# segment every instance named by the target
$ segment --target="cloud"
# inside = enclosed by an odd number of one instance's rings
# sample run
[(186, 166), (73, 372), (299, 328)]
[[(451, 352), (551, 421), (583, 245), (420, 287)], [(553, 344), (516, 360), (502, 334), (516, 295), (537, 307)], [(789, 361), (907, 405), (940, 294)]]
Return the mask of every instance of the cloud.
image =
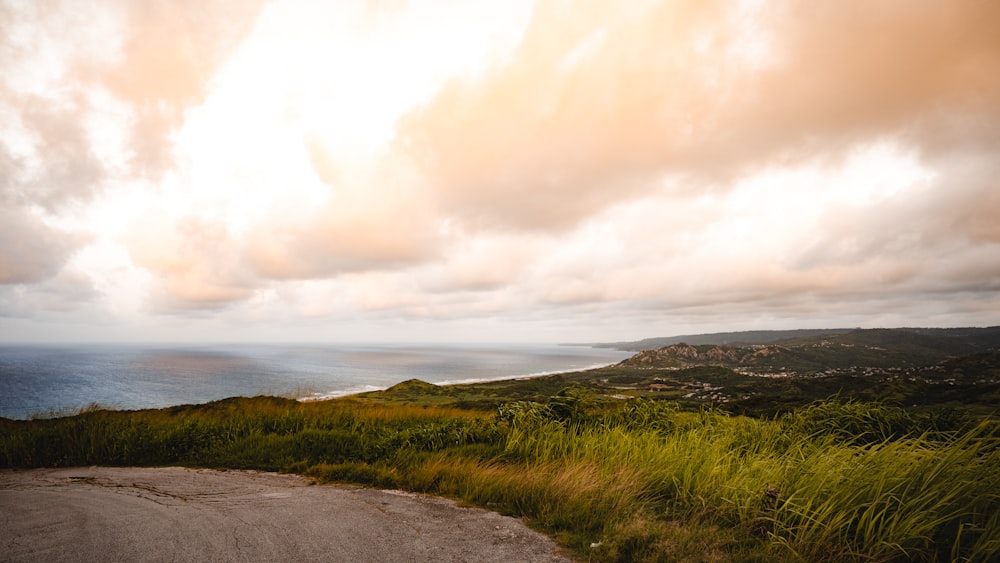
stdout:
[(352, 201), (335, 201), (328, 203), (297, 221), (294, 217), (279, 216), (255, 225), (247, 240), (246, 249), (250, 264), (262, 277), (270, 279), (305, 279), (336, 276), (341, 273), (386, 268), (396, 268), (420, 262), (433, 256), (436, 244), (434, 231), (421, 215), (419, 208), (404, 201), (385, 201), (377, 205)]
[[(103, 195), (108, 184), (136, 182), (137, 176), (157, 177), (173, 164), (172, 134), (184, 120), (186, 110), (203, 99), (209, 80), (253, 23), (259, 2), (120, 2), (110, 1), (81, 5), (75, 2), (0, 4), (0, 19), (6, 32), (0, 38), (0, 64), (6, 69), (0, 78), (0, 112), (5, 126), (0, 131), (0, 230), (5, 231), (0, 256), (0, 282), (30, 284), (50, 280), (85, 241), (78, 230), (49, 227), (39, 216), (44, 215), (54, 224), (78, 222), (81, 211)], [(196, 300), (213, 300), (212, 288), (176, 282), (170, 292)], [(214, 299), (223, 300), (233, 294), (216, 287)], [(50, 290), (45, 287), (23, 289), (43, 295)]]
[(989, 3), (973, 2), (913, 4), (890, 0), (879, 2), (842, 2), (834, 5), (800, 2), (779, 6), (762, 5), (752, 18), (751, 31), (763, 48), (759, 64), (726, 68), (731, 88), (727, 98), (710, 100), (712, 119), (699, 144), (691, 146), (693, 161), (739, 173), (762, 163), (797, 162), (822, 157), (834, 163), (858, 145), (889, 138), (927, 150), (955, 150), (954, 139), (975, 131), (978, 145), (984, 137), (997, 138), (993, 125), (1000, 117), (997, 103), (1000, 98), (1000, 42), (988, 23), (1000, 16), (1000, 8)]
[(742, 11), (720, 2), (658, 2), (627, 9), (603, 4), (539, 2), (522, 42), (506, 63), (477, 78), (451, 81), (431, 103), (407, 116), (400, 129), (400, 143), (420, 162), (446, 206), (473, 225), (564, 230), (606, 206), (661, 189), (665, 177), (688, 178), (687, 188), (701, 191), (730, 186), (735, 178), (775, 164), (794, 164), (822, 157), (834, 163), (858, 145), (893, 137), (932, 150), (944, 132), (956, 137), (967, 130), (995, 138), (1000, 102), (1000, 39), (988, 23), (998, 20), (1000, 8), (984, 1), (917, 5), (890, 1), (826, 4), (800, 2), (781, 7), (765, 5)]
[(0, 284), (28, 284), (46, 280), (56, 275), (66, 261), (80, 245), (80, 241), (61, 231), (48, 226), (37, 216), (20, 207), (0, 204)]
[(53, 276), (32, 285), (22, 284), (8, 284), (0, 285), (0, 317), (36, 318), (53, 314), (65, 314), (84, 309), (93, 309), (93, 305), (101, 296), (94, 286), (93, 281), (86, 273), (72, 267), (61, 270)]
[(153, 273), (158, 281), (158, 307), (163, 310), (191, 311), (200, 309), (213, 310), (244, 301), (277, 284), (301, 280), (335, 278), (351, 273), (402, 270), (436, 258), (442, 241), (433, 211), (406, 183), (397, 183), (391, 175), (381, 175), (367, 183), (329, 187), (321, 200), (312, 199), (308, 192), (289, 191), (286, 197), (268, 200), (263, 212), (253, 215), (227, 216), (226, 209), (239, 203), (238, 193), (209, 206), (192, 205), (177, 216), (153, 206), (136, 218), (122, 238), (128, 249), (133, 263)]
[(65, 107), (60, 107), (41, 97), (32, 95), (10, 96), (9, 103), (21, 107), (19, 126), (30, 133), (31, 151), (23, 157), (15, 159), (8, 156), (2, 164), (8, 180), (4, 188), (4, 198), (24, 204), (36, 204), (50, 210), (68, 203), (86, 201), (98, 190), (105, 175), (105, 167), (92, 152), (86, 129), (80, 118), (80, 111), (86, 111), (74, 102)]
[(922, 205), (916, 218), (922, 220), (928, 231), (942, 238), (960, 238), (971, 244), (1000, 244), (1000, 225), (997, 220), (1000, 215), (1000, 161), (996, 152), (987, 152), (975, 153), (943, 163), (939, 168), (941, 172)]
[(304, 150), (322, 186), (320, 200), (309, 202), (307, 197), (291, 197), (271, 208), (270, 212), (253, 223), (246, 236), (244, 251), (249, 264), (260, 277), (271, 279), (309, 279), (335, 276), (344, 273), (370, 270), (404, 268), (437, 257), (441, 242), (438, 216), (432, 204), (421, 191), (420, 179), (412, 175), (406, 161), (379, 162), (381, 166), (345, 165), (343, 172), (335, 172), (339, 167), (334, 158), (314, 143), (306, 143)]
[(47, 5), (6, 3), (0, 7), (0, 19), (7, 21), (4, 37), (0, 38), (0, 62), (6, 70), (0, 78), (0, 115), (4, 116), (5, 125), (0, 132), (0, 154), (6, 152), (8, 156), (0, 159), (5, 180), (0, 197), (26, 205), (39, 205), (52, 212), (63, 206), (88, 201), (100, 188), (108, 173), (108, 167), (95, 156), (88, 120), (98, 111), (93, 98), (96, 85), (73, 79), (75, 65), (84, 60), (102, 61), (110, 58), (114, 39), (104, 6), (95, 6), (91, 17), (85, 17), (73, 7), (56, 2)]
[[(56, 2), (41, 4), (4, 4), (0, 10), (6, 33), (0, 40), (0, 61), (6, 70), (0, 80), (0, 112), (7, 122), (0, 136), (5, 195), (53, 209), (64, 203), (87, 201), (99, 192), (109, 176), (123, 173), (158, 176), (172, 164), (172, 134), (183, 121), (186, 110), (202, 101), (210, 79), (248, 31), (259, 8), (260, 2), (95, 2), (81, 10), (78, 2)], [(98, 158), (105, 132), (97, 130), (99, 120), (108, 113), (123, 113), (128, 116), (115, 125), (127, 128), (128, 171), (120, 170), (116, 163)]]
[[(10, 310), (59, 309), (43, 297), (88, 286), (69, 282), (72, 271), (100, 281), (112, 278), (110, 257), (145, 284), (152, 311), (224, 319), (379, 319), (477, 319), (515, 327), (519, 320), (557, 319), (574, 330), (611, 323), (665, 327), (683, 317), (711, 324), (830, 317), (859, 323), (866, 311), (884, 320), (942, 315), (952, 306), (966, 319), (982, 319), (995, 310), (1000, 274), (992, 258), (1000, 249), (1000, 72), (1000, 7), (990, 2), (735, 2), (680, 0), (621, 4), (540, 0), (527, 20), (474, 6), (441, 19), (435, 7), (386, 4), (345, 6), (194, 2), (95, 2), (87, 11), (69, 3), (0, 5), (0, 123), (0, 278)], [(103, 250), (79, 259), (87, 230), (98, 232)]]
[(232, 2), (222, 0), (169, 2), (161, 0), (146, 2), (125, 2), (120, 6), (124, 12), (124, 30), (115, 64), (93, 65), (81, 60), (76, 73), (84, 79), (96, 81), (131, 107), (134, 118), (131, 134), (132, 168), (134, 172), (155, 177), (173, 165), (170, 136), (183, 122), (185, 110), (203, 102), (210, 79), (232, 53), (250, 30), (262, 5), (262, 1)]
[(1000, 160), (991, 155), (973, 153), (958, 159), (939, 162), (932, 177), (926, 178), (880, 201), (875, 205), (836, 205), (826, 208), (819, 218), (810, 240), (791, 261), (792, 268), (806, 269), (828, 265), (869, 264), (909, 260), (944, 273), (940, 265), (963, 253), (976, 253), (983, 249), (996, 249), (1000, 244), (1000, 231), (996, 219), (1000, 214), (1000, 187), (996, 179), (1000, 173)]
[(136, 220), (126, 234), (125, 241), (133, 263), (154, 273), (157, 281), (154, 285), (153, 303), (155, 309), (166, 312), (175, 310), (220, 309), (232, 303), (250, 298), (254, 291), (254, 278), (240, 263), (238, 243), (223, 223), (192, 216), (182, 217), (176, 221), (150, 210)]
[(708, 87), (696, 66), (707, 58), (696, 53), (690, 39), (706, 26), (717, 8), (711, 3), (674, 3), (669, 11), (659, 7), (623, 10), (617, 6), (583, 3), (566, 10), (549, 1), (538, 4), (520, 46), (512, 53), (508, 63), (476, 79), (451, 81), (431, 103), (405, 118), (401, 126), (400, 142), (421, 163), (443, 200), (469, 223), (489, 226), (563, 229), (610, 203), (648, 189), (657, 175), (667, 169), (666, 162), (686, 123), (697, 118), (695, 98), (705, 98), (701, 90)]
[(434, 293), (459, 292), (487, 292), (509, 287), (530, 273), (536, 261), (554, 252), (554, 241), (545, 237), (509, 233), (481, 236), (467, 234), (460, 232), (448, 232), (447, 243), (441, 250), (440, 258), (415, 273), (423, 290)]

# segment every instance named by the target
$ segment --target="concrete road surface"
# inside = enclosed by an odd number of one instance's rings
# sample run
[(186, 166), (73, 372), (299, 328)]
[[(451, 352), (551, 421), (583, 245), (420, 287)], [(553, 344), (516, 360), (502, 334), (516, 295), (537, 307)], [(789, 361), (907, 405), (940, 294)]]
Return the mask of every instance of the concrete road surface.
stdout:
[(414, 562), (423, 561), (518, 562), (566, 562), (550, 539), (525, 527), (519, 520), (480, 509), (462, 508), (447, 500), (400, 492), (341, 486), (311, 486), (307, 480), (298, 476), (242, 471), (218, 471), (177, 468), (88, 468), (0, 471), (0, 561), (347, 561)]

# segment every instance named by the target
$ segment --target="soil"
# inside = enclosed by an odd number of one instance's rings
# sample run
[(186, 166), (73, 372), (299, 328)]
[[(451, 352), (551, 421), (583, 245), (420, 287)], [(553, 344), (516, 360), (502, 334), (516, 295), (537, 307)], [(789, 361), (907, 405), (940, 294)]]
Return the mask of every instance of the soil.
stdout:
[(397, 561), (554, 562), (569, 561), (549, 538), (526, 527), (520, 520), (485, 510), (460, 507), (450, 500), (408, 493), (347, 486), (317, 485), (300, 476), (244, 471), (197, 470), (182, 468), (121, 468), (93, 467), (0, 471), (0, 561)]

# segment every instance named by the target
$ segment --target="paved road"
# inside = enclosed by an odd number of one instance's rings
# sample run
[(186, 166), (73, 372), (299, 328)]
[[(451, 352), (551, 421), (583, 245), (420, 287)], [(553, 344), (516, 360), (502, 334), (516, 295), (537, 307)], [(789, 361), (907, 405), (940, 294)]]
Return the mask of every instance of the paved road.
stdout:
[(564, 561), (549, 538), (526, 528), (519, 520), (480, 509), (462, 508), (447, 500), (399, 492), (340, 486), (312, 486), (302, 477), (259, 472), (194, 470), (179, 468), (90, 468), (0, 471), (0, 561), (402, 561), (549, 562)]

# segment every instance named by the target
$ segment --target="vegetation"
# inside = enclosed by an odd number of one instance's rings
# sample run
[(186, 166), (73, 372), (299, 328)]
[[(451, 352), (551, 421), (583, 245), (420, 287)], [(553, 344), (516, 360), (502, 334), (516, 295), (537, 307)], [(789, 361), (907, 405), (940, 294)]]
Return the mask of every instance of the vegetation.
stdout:
[[(115, 412), (93, 408), (72, 417), (26, 421), (0, 420), (0, 465), (7, 467), (90, 465), (168, 465), (293, 471), (324, 481), (350, 482), (439, 494), (523, 518), (584, 558), (607, 561), (662, 560), (808, 560), (812, 561), (995, 560), (1000, 554), (1000, 430), (992, 417), (966, 418), (911, 412), (885, 404), (835, 400), (820, 402), (773, 417), (747, 417), (710, 408), (684, 409), (674, 402), (641, 398), (616, 401), (573, 384), (540, 400), (507, 401), (491, 411), (442, 405), (459, 401), (477, 403), (496, 389), (440, 388), (412, 381), (385, 392), (310, 404), (272, 397), (237, 398), (206, 404), (156, 410)], [(524, 396), (536, 396), (565, 378), (506, 382)]]
[(830, 341), (862, 347), (891, 348), (896, 351), (906, 347), (910, 353), (938, 355), (942, 352), (952, 355), (964, 355), (996, 348), (1000, 335), (1000, 326), (979, 328), (910, 328), (888, 329), (811, 329), (731, 332), (651, 338), (633, 342), (601, 343), (594, 346), (637, 351), (663, 348), (671, 345), (685, 343), (691, 345), (723, 345), (736, 347), (775, 344), (791, 347), (814, 344)]
[(931, 329), (738, 333), (751, 344), (696, 340), (695, 346), (674, 342), (603, 369), (544, 377), (441, 387), (411, 379), (385, 391), (308, 404), (274, 397), (241, 398), (155, 410), (114, 412), (94, 407), (69, 417), (19, 421), (0, 419), (0, 467), (103, 465), (173, 465), (289, 471), (308, 475), (321, 482), (348, 482), (444, 495), (523, 518), (583, 558), (596, 561), (724, 560), (893, 561), (1000, 561), (1000, 395), (1000, 327), (985, 329)]
[[(880, 400), (918, 410), (946, 408), (988, 415), (1000, 409), (1000, 327), (976, 329), (887, 329), (843, 331), (794, 331), (697, 335), (692, 338), (698, 345), (673, 342), (661, 348), (645, 350), (618, 365), (591, 373), (580, 382), (636, 397), (654, 389), (661, 399), (675, 400), (687, 406), (710, 405), (735, 413), (770, 416), (792, 410), (832, 395), (864, 401)], [(723, 337), (759, 342), (755, 344), (727, 344)], [(770, 335), (784, 338), (762, 343)]]

